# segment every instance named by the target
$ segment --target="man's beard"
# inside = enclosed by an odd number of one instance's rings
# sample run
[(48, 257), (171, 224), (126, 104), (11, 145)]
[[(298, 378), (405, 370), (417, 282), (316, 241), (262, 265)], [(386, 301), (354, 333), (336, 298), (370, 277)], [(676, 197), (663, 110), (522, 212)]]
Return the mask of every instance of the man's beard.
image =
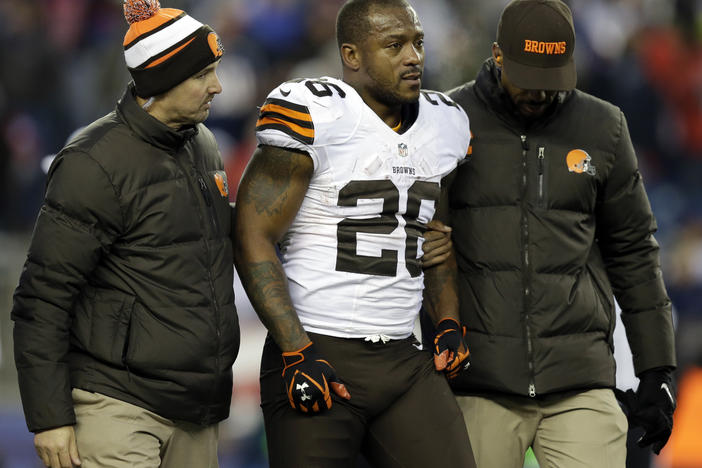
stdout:
[(418, 101), (419, 93), (418, 91), (416, 96), (404, 97), (394, 90), (391, 86), (385, 86), (373, 73), (369, 68), (368, 75), (374, 83), (373, 87), (369, 88), (369, 92), (373, 97), (376, 100), (390, 107), (400, 105), (416, 103)]

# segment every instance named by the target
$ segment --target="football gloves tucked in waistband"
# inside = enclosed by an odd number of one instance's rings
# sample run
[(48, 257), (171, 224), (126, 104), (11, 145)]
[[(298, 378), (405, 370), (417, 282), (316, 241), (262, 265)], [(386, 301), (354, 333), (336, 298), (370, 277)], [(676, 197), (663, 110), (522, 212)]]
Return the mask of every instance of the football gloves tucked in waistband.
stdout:
[(454, 378), (461, 371), (469, 367), (470, 363), (469, 358), (469, 351), (464, 339), (466, 331), (466, 327), (461, 325), (455, 320), (451, 318), (444, 318), (437, 324), (434, 342), (434, 363), (436, 370), (445, 372), (450, 379)]
[(331, 409), (332, 401), (330, 389), (342, 398), (349, 399), (350, 395), (343, 384), (337, 377), (333, 368), (329, 363), (318, 356), (311, 341), (309, 344), (296, 351), (282, 353), (284, 368), (282, 373), (291, 407), (303, 413), (320, 413)]

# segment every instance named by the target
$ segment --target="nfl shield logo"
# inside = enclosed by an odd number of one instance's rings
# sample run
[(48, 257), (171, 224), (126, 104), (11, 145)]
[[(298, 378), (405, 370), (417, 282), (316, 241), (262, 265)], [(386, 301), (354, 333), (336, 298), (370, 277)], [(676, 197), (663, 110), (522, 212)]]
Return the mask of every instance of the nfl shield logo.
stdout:
[(400, 157), (407, 157), (408, 155), (408, 149), (407, 145), (403, 143), (399, 143), (398, 146), (398, 153)]

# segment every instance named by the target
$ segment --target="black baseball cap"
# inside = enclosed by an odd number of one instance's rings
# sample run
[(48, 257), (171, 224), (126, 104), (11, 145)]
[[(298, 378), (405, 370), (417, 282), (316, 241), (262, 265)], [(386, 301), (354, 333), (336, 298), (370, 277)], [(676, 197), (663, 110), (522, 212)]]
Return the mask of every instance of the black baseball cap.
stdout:
[(508, 78), (516, 87), (524, 89), (553, 90), (570, 90), (575, 88), (577, 78), (573, 54), (575, 43), (575, 35), (571, 10), (561, 0), (512, 0), (503, 11), (497, 28), (497, 42), (503, 53), (502, 65)]

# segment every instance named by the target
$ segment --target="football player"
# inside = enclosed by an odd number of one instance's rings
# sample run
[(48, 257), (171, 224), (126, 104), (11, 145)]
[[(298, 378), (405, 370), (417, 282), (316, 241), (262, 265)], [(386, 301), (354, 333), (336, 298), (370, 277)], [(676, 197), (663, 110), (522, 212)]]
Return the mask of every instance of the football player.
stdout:
[[(463, 418), (445, 379), (466, 367), (468, 353), (457, 317), (454, 260), (423, 271), (420, 259), (425, 225), (444, 211), (447, 178), (466, 155), (470, 141), (469, 121), (463, 109), (440, 92), (421, 90), (424, 59), (423, 31), (415, 10), (404, 0), (352, 0), (345, 3), (337, 17), (337, 38), (343, 66), (343, 80), (327, 77), (287, 81), (272, 91), (261, 107), (256, 132), (259, 143), (241, 181), (237, 199), (235, 263), (252, 304), (269, 332), (264, 346), (261, 368), (261, 395), (271, 467), (354, 466), (360, 452), (375, 466), (412, 466), (475, 467)], [(427, 287), (424, 302), (438, 327), (433, 353), (420, 349), (412, 331)]]

